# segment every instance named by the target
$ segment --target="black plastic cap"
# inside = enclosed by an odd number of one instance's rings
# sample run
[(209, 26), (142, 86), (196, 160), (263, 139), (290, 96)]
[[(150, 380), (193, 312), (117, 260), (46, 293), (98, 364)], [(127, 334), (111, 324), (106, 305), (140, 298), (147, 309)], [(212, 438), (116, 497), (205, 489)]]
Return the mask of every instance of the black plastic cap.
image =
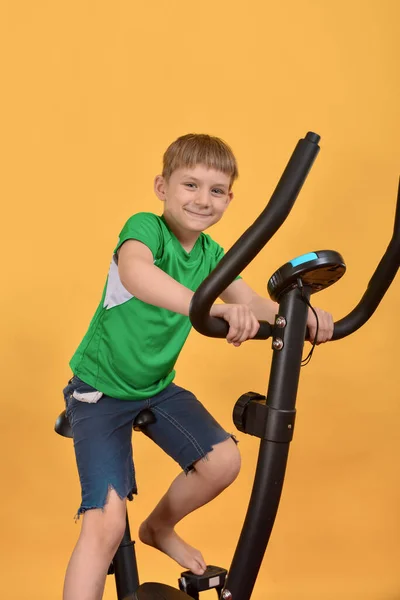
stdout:
[(305, 138), (308, 141), (313, 143), (318, 144), (321, 138), (319, 135), (313, 132), (308, 132)]

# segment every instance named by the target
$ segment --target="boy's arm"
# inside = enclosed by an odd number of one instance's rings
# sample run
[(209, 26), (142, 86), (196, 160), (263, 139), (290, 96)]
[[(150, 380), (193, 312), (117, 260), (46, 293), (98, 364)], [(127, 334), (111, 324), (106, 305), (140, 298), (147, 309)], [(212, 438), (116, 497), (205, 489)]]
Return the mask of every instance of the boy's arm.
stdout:
[[(146, 303), (165, 308), (171, 311), (188, 316), (190, 304), (193, 295), (192, 291), (179, 283), (155, 265), (152, 253), (146, 245), (136, 240), (127, 240), (120, 248), (118, 254), (118, 266), (120, 279), (125, 288), (134, 296)], [(277, 304), (256, 294), (242, 279), (233, 282), (220, 296), (226, 305), (214, 304), (210, 311), (210, 315), (224, 318), (230, 325), (227, 341), (239, 346), (244, 340), (253, 338), (258, 330), (258, 320), (264, 320), (273, 323), (278, 308)], [(333, 333), (333, 321), (331, 315), (316, 308), (319, 319), (319, 329), (317, 343), (321, 343), (330, 339)], [(310, 342), (314, 340), (316, 332), (316, 320), (311, 310), (309, 310), (308, 325), (310, 336)]]
[(129, 292), (143, 302), (164, 308), (187, 316), (193, 292), (179, 283), (155, 265), (152, 252), (146, 245), (139, 241), (131, 239), (124, 242), (118, 252), (118, 269), (121, 282)]
[[(121, 283), (131, 294), (143, 302), (157, 306), (188, 316), (190, 304), (194, 292), (179, 283), (159, 268), (155, 266), (152, 252), (146, 245), (139, 241), (130, 239), (123, 243), (118, 252), (118, 267)], [(247, 339), (254, 337), (259, 327), (258, 321), (245, 304), (236, 303), (232, 304), (214, 304), (211, 308), (210, 315), (223, 318), (229, 323), (229, 331), (226, 340), (237, 346)]]

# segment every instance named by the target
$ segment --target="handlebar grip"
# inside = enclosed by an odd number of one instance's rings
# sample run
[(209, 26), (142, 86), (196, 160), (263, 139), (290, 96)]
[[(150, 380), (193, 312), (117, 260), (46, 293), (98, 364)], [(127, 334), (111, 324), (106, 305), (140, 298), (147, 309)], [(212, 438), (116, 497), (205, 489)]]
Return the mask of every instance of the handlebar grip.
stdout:
[[(220, 338), (226, 338), (228, 334), (229, 330), (229, 323), (222, 318), (218, 317), (209, 317), (211, 321), (212, 325), (212, 335), (204, 334), (205, 335), (209, 335), (209, 337)], [(269, 322), (265, 321), (259, 321), (260, 327), (256, 335), (251, 339), (261, 340), (265, 340), (272, 336), (272, 326)], [(204, 333), (201, 330), (200, 333)]]

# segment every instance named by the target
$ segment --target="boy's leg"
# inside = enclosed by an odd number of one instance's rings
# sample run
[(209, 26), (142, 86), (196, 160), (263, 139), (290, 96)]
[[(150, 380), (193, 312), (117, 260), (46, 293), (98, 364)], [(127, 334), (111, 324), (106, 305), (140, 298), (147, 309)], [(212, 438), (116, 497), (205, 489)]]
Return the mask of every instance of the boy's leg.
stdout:
[(108, 569), (122, 538), (125, 528), (126, 500), (121, 500), (115, 491), (111, 489), (104, 509), (91, 509), (84, 513), (80, 536), (74, 550), (67, 568), (64, 585), (63, 600), (101, 600), (105, 584)]
[(151, 407), (156, 415), (156, 423), (148, 427), (148, 435), (180, 464), (186, 473), (181, 473), (174, 481), (163, 498), (141, 526), (139, 532), (140, 540), (164, 552), (183, 566), (198, 574), (202, 574), (206, 566), (201, 553), (190, 546), (179, 537), (174, 530), (175, 525), (186, 515), (207, 503), (215, 497), (234, 481), (240, 469), (240, 455), (236, 444), (191, 393), (176, 386), (172, 385), (152, 401)]
[(108, 568), (124, 533), (126, 521), (126, 496), (136, 492), (131, 442), (132, 432), (132, 422), (137, 412), (146, 406), (146, 402), (128, 403), (104, 395), (96, 403), (84, 402), (85, 394), (92, 394), (95, 390), (74, 376), (64, 391), (67, 409), (67, 415), (73, 430), (74, 446), (82, 491), (82, 501), (78, 514), (83, 514), (83, 521), (80, 536), (67, 569), (64, 588), (64, 600), (101, 600)]
[(181, 565), (196, 574), (202, 574), (206, 568), (206, 564), (201, 553), (178, 536), (174, 529), (175, 525), (184, 517), (213, 499), (235, 480), (240, 468), (240, 454), (234, 441), (230, 438), (225, 441), (215, 445), (206, 460), (200, 460), (195, 463), (194, 468), (187, 475), (183, 472), (178, 475), (164, 496), (149, 516), (140, 527), (139, 534), (141, 541), (164, 552)]

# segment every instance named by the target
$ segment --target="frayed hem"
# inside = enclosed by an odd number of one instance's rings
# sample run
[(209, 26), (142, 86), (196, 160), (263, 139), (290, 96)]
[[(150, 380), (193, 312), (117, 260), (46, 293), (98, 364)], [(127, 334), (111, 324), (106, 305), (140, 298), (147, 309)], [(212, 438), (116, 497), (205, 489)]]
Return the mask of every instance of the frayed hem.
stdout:
[(87, 511), (92, 510), (98, 509), (104, 512), (104, 506), (90, 506), (86, 507), (83, 507), (79, 508), (78, 512), (75, 514), (74, 519), (74, 520), (76, 524), (79, 520), (81, 515), (85, 514)]
[[(210, 450), (202, 455), (196, 458), (183, 468), (183, 472), (188, 475), (195, 470), (195, 464), (201, 461), (205, 462), (209, 460), (209, 455), (213, 450), (215, 446), (211, 446)], [(216, 444), (222, 443), (226, 441), (231, 438), (237, 446), (239, 442), (235, 435), (230, 433), (222, 440)]]
[(100, 510), (103, 512), (106, 505), (107, 505), (110, 491), (113, 490), (117, 493), (118, 497), (122, 500), (127, 499), (132, 502), (134, 495), (137, 495), (137, 487), (132, 488), (127, 494), (120, 494), (116, 488), (112, 484), (108, 484), (107, 492), (104, 501), (98, 505), (82, 506), (80, 507), (74, 517), (75, 524), (79, 521), (81, 515), (85, 513), (90, 510)]

